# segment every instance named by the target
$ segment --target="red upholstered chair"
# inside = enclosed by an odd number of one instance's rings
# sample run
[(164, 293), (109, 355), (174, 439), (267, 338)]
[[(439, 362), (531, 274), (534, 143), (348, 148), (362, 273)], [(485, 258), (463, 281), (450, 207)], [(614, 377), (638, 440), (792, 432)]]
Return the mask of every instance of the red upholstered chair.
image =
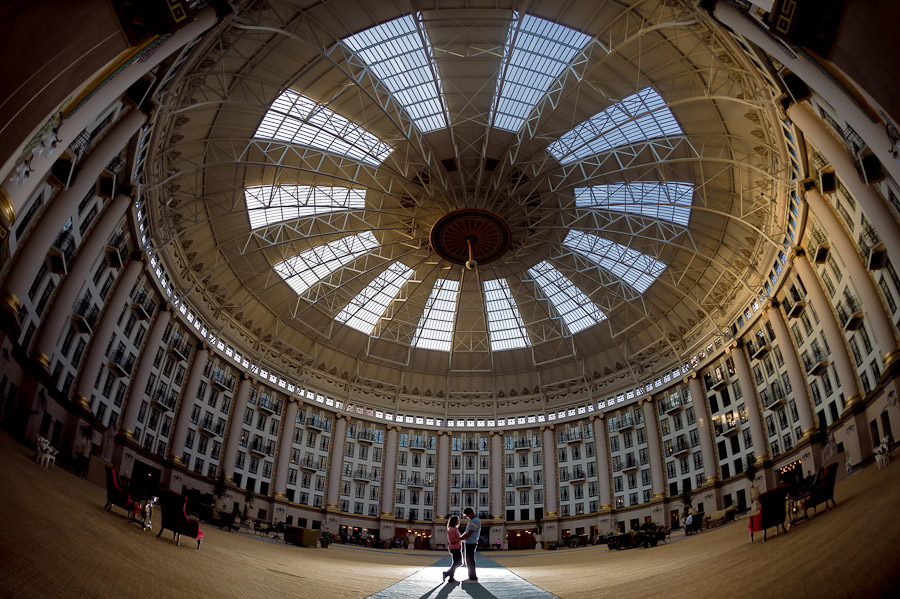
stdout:
[(761, 531), (764, 533), (764, 542), (766, 539), (766, 532), (768, 528), (775, 527), (777, 533), (777, 527), (780, 525), (785, 533), (787, 532), (784, 526), (784, 522), (786, 518), (786, 499), (789, 489), (788, 485), (782, 485), (759, 495), (760, 510), (749, 518), (749, 529), (752, 543), (754, 533)]
[(809, 492), (809, 496), (803, 501), (802, 505), (805, 516), (809, 507), (816, 509), (816, 505), (820, 503), (825, 503), (826, 511), (828, 508), (828, 500), (831, 500), (832, 506), (836, 505), (833, 498), (834, 487), (836, 478), (837, 468), (837, 463), (832, 463), (825, 468), (824, 475), (818, 476), (813, 486)]
[(105, 468), (106, 472), (107, 490), (107, 502), (103, 509), (110, 511), (113, 505), (121, 507), (130, 515), (133, 511), (134, 507), (134, 502), (131, 496), (119, 487), (117, 473), (115, 469), (107, 465)]
[(161, 535), (164, 529), (173, 530), (176, 545), (180, 545), (181, 534), (197, 539), (197, 548), (199, 549), (204, 534), (199, 528), (199, 522), (191, 520), (186, 514), (185, 509), (188, 498), (181, 494), (168, 490), (158, 490), (161, 512), (161, 527), (157, 537)]

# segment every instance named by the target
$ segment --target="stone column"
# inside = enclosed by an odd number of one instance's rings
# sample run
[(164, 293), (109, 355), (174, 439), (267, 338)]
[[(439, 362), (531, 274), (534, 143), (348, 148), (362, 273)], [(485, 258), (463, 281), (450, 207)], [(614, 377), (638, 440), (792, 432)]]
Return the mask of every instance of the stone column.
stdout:
[(73, 396), (73, 400), (79, 402), (86, 408), (90, 409), (90, 398), (93, 391), (96, 374), (103, 361), (106, 345), (113, 332), (119, 312), (120, 307), (129, 300), (129, 294), (142, 270), (144, 257), (134, 254), (124, 270), (119, 276), (109, 300), (105, 303), (103, 311), (89, 343), (89, 348), (80, 368), (78, 380)]
[(768, 311), (778, 345), (781, 349), (787, 370), (799, 416), (803, 422), (803, 415), (806, 411), (811, 428), (817, 424), (813, 421), (809, 395), (807, 391), (807, 381), (801, 365), (793, 339), (789, 333), (783, 314), (775, 305), (764, 307), (764, 311)]
[(700, 438), (701, 448), (704, 464), (704, 471), (707, 483), (718, 480), (718, 461), (716, 457), (714, 444), (711, 429), (711, 419), (709, 415), (707, 397), (702, 384), (695, 371), (687, 376), (691, 398), (691, 403), (694, 409), (698, 427), (698, 434)]
[[(733, 356), (737, 376), (743, 395), (744, 404), (747, 412), (756, 463), (761, 464), (768, 456), (768, 444), (766, 434), (763, 427), (760, 404), (745, 352), (744, 346), (736, 341), (725, 350)], [(796, 354), (791, 346), (790, 351), (793, 355), (796, 363)], [(781, 347), (781, 341), (776, 333), (776, 337)], [(788, 350), (788, 348), (783, 348), (782, 355)], [(801, 382), (801, 386), (805, 392), (805, 387)]]
[(339, 504), (341, 480), (342, 480), (343, 457), (346, 439), (348, 424), (347, 416), (338, 413), (335, 417), (335, 426), (334, 433), (332, 437), (332, 447), (330, 456), (329, 473), (326, 492), (326, 504), (325, 506), (327, 510), (337, 510)]
[(227, 482), (232, 482), (234, 474), (236, 457), (238, 452), (241, 435), (241, 423), (248, 404), (252, 386), (252, 380), (245, 372), (241, 377), (237, 392), (234, 397), (233, 404), (225, 440), (225, 452), (220, 464)]
[(150, 376), (156, 351), (161, 345), (164, 332), (171, 319), (173, 307), (167, 304), (159, 309), (155, 320), (146, 338), (141, 354), (137, 370), (132, 380), (126, 403), (123, 409), (123, 417), (120, 423), (120, 429), (127, 437), (134, 438), (134, 432), (141, 405), (146, 396), (145, 389)]
[(14, 315), (18, 313), (20, 301), (29, 288), (56, 237), (66, 222), (75, 212), (79, 203), (95, 184), (102, 171), (146, 121), (146, 115), (134, 109), (116, 123), (84, 160), (77, 176), (69, 188), (60, 191), (37, 216), (25, 241), (13, 256), (6, 279), (0, 292), (0, 303)]
[[(865, 310), (865, 314), (885, 363), (900, 357), (893, 325), (887, 315), (880, 295), (876, 289), (871, 277), (861, 261), (856, 246), (847, 233), (828, 202), (814, 186), (805, 192), (805, 197), (812, 212), (822, 225), (828, 238), (833, 244), (833, 248), (843, 260), (854, 287)], [(876, 215), (871, 224), (877, 229), (881, 220), (889, 219), (889, 223), (880, 223), (882, 229), (888, 229), (889, 238), (884, 238), (889, 255), (900, 257), (900, 253), (892, 254), (893, 248), (887, 246), (888, 242), (895, 245), (900, 252), (900, 233), (886, 206), (879, 198), (879, 204), (885, 209), (886, 215)]]
[(659, 426), (655, 404), (650, 396), (645, 396), (638, 401), (642, 409), (649, 456), (650, 460), (652, 490), (654, 498), (660, 498), (665, 496), (665, 490)]
[(554, 425), (541, 426), (544, 475), (544, 503), (546, 510), (546, 517), (551, 518), (556, 518), (559, 516), (558, 509), (558, 483), (556, 461), (556, 447), (554, 429)]
[[(387, 425), (384, 448), (384, 458), (381, 501), (381, 517), (394, 517), (394, 502), (396, 483), (397, 459), (399, 436), (398, 428), (394, 425)], [(440, 495), (440, 478), (437, 482), (438, 486), (438, 498)], [(442, 461), (438, 457), (438, 472)], [(440, 514), (440, 502), (435, 513)]]
[[(793, 249), (792, 263), (803, 285), (806, 289), (810, 302), (820, 318), (823, 330), (831, 352), (830, 356), (834, 363), (845, 397), (845, 408), (861, 399), (855, 369), (852, 365), (843, 334), (836, 321), (832, 306), (823, 289), (803, 249), (799, 247)], [(814, 430), (815, 425), (810, 419), (809, 428), (804, 428), (804, 436), (809, 431)], [(801, 427), (807, 426), (801, 420)]]
[(36, 360), (49, 370), (52, 357), (64, 327), (72, 312), (72, 306), (91, 273), (91, 269), (106, 246), (115, 228), (121, 220), (131, 201), (131, 185), (126, 193), (118, 192), (105, 208), (101, 216), (83, 241), (70, 265), (66, 274), (58, 288), (51, 305), (44, 315), (34, 347), (33, 354)]
[(299, 407), (297, 401), (291, 398), (287, 398), (287, 407), (283, 421), (282, 434), (280, 441), (277, 465), (276, 468), (274, 486), (274, 494), (276, 498), (286, 498), (286, 488), (291, 455), (293, 447), (293, 439)]
[(603, 412), (589, 417), (592, 423), (595, 443), (595, 457), (597, 464), (598, 488), (600, 507), (601, 510), (612, 509), (612, 500), (608, 436), (605, 415)]
[(31, 167), (33, 171), (24, 183), (13, 183), (8, 175), (12, 169), (9, 163), (5, 164), (2, 176), (5, 180), (0, 187), (0, 196), (10, 205), (9, 209), (4, 208), (4, 212), (12, 211), (12, 221), (31, 195), (44, 180), (55, 162), (86, 127), (96, 120), (104, 110), (119, 100), (131, 85), (188, 42), (214, 25), (217, 19), (214, 8), (207, 7), (197, 13), (193, 22), (180, 29), (123, 68), (101, 85), (91, 90), (91, 94), (78, 108), (63, 119), (57, 132), (58, 144), (53, 152), (42, 157), (32, 154)]
[(436, 484), (437, 484), (436, 495), (436, 513), (438, 517), (444, 519), (449, 516), (449, 499), (450, 459), (450, 443), (451, 433), (448, 431), (438, 431), (438, 446)]
[(813, 61), (793, 52), (789, 53), (782, 44), (776, 42), (774, 38), (736, 7), (724, 0), (720, 0), (715, 6), (714, 15), (716, 19), (758, 46), (785, 66), (802, 80), (840, 114), (860, 136), (872, 150), (895, 181), (900, 181), (900, 164), (891, 153), (892, 146), (885, 132), (884, 124), (871, 119), (836, 82), (832, 76)]
[(189, 376), (182, 392), (175, 428), (168, 446), (168, 457), (177, 463), (182, 463), (182, 454), (188, 433), (191, 413), (196, 400), (196, 396), (201, 384), (203, 372), (209, 360), (209, 346), (204, 343), (200, 343), (195, 351)]
[[(504, 492), (505, 484), (504, 435), (503, 431), (490, 431), (491, 445), (491, 460), (490, 464), (491, 482), (491, 515), (494, 520), (503, 520), (505, 516), (504, 509)], [(474, 510), (476, 506), (472, 506)]]

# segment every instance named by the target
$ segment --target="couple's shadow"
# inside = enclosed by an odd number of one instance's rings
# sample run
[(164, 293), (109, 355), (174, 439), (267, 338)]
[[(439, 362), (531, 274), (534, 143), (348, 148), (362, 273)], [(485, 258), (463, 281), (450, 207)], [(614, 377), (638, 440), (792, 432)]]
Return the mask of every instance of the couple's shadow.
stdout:
[(479, 583), (447, 583), (437, 584), (434, 588), (420, 596), (419, 599), (445, 599), (452, 596), (457, 597), (469, 596), (475, 599), (497, 599), (497, 596), (489, 591)]

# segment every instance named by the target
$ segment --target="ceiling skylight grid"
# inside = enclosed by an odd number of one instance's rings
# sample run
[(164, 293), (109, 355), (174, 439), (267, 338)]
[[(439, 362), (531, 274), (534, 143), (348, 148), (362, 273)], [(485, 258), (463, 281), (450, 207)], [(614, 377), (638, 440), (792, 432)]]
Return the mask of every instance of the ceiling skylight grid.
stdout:
[(417, 17), (406, 15), (345, 38), (343, 42), (364, 61), (404, 108), (420, 131), (424, 133), (448, 127), (443, 104), (442, 83), (436, 75), (437, 71), (434, 65), (433, 52), (425, 28), (418, 29), (422, 25)]
[(643, 181), (632, 183), (623, 183), (608, 185), (598, 185), (574, 190), (576, 207), (597, 208), (640, 215), (668, 221), (684, 226), (688, 225), (691, 209), (694, 187), (691, 183)]
[(543, 261), (528, 270), (529, 274), (541, 288), (543, 292), (563, 321), (572, 335), (606, 320), (606, 316), (575, 284), (547, 261)]
[(526, 347), (531, 344), (521, 316), (506, 279), (497, 279), (483, 281), (483, 289), (485, 300), (491, 350), (496, 351)]
[(354, 328), (365, 334), (371, 334), (380, 318), (383, 316), (389, 305), (414, 273), (413, 269), (400, 262), (395, 262), (370, 283), (335, 317), (336, 320)]
[(412, 347), (417, 347), (442, 351), (450, 351), (452, 347), (452, 339), (454, 320), (459, 291), (459, 281), (447, 279), (437, 279), (419, 321), (416, 332), (411, 343)]
[(296, 256), (275, 264), (274, 269), (295, 291), (299, 296), (313, 285), (346, 264), (358, 258), (377, 247), (378, 243), (374, 235), (370, 230), (366, 232), (348, 236), (305, 251)]
[(365, 208), (366, 190), (340, 187), (293, 185), (264, 185), (247, 187), (244, 192), (251, 228), (255, 229), (283, 221), (332, 212)]
[(384, 161), (393, 149), (365, 129), (308, 97), (299, 94), (291, 90), (285, 90), (276, 99), (267, 111), (254, 136), (258, 138), (269, 139), (308, 146), (339, 154), (377, 166)]
[(647, 289), (666, 268), (665, 264), (640, 252), (607, 239), (575, 230), (570, 230), (562, 244), (579, 253), (620, 278), (640, 293), (644, 293)]
[(579, 51), (590, 41), (591, 37), (568, 27), (526, 14), (519, 22), (518, 13), (514, 13), (510, 26), (505, 47), (503, 64), (505, 68), (499, 77), (493, 103), (491, 121), (494, 127), (511, 132), (518, 131), (525, 119)]
[(681, 134), (682, 131), (665, 101), (654, 88), (648, 87), (611, 106), (580, 124), (549, 146), (548, 150), (560, 163), (564, 164), (617, 147), (655, 138)]

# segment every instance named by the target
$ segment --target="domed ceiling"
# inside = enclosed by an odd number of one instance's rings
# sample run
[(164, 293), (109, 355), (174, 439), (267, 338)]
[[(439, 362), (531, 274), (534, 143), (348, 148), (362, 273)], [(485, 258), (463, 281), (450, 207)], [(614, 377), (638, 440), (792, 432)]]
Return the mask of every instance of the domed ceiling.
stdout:
[(184, 66), (162, 92), (141, 192), (150, 208), (149, 243), (166, 267), (175, 290), (219, 336), (227, 337), (260, 364), (298, 378), (328, 376), (350, 392), (377, 389), (383, 403), (417, 402), (423, 410), (502, 411), (525, 402), (549, 406), (572, 395), (597, 394), (642, 381), (671, 367), (730, 323), (759, 292), (784, 240), (788, 159), (772, 91), (747, 57), (702, 11), (673, 0), (634, 2), (420, 2), (404, 5), (337, 0), (307, 2), (250, 2), (189, 50)]

